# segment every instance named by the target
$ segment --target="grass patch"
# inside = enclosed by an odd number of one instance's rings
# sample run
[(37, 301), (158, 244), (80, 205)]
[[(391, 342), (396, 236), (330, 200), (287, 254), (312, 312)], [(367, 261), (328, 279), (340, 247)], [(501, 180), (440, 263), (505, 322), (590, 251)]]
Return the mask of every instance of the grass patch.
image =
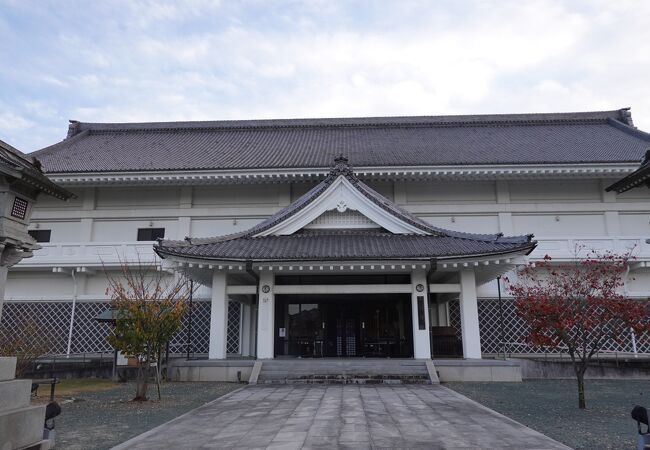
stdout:
[(69, 392), (74, 392), (75, 401), (62, 404), (62, 414), (55, 419), (57, 436), (55, 449), (76, 450), (100, 450), (109, 449), (118, 444), (242, 386), (234, 383), (191, 383), (169, 382), (161, 384), (162, 401), (157, 401), (155, 386), (150, 385), (149, 395), (156, 400), (148, 402), (130, 402), (135, 394), (135, 383), (113, 383), (109, 380), (93, 379), (83, 380), (65, 380)]
[[(95, 392), (109, 390), (114, 388), (118, 385), (109, 379), (93, 378), (83, 378), (79, 379), (61, 379), (55, 388), (55, 397), (58, 401), (62, 398), (71, 397), (84, 392)], [(50, 384), (41, 384), (38, 389), (38, 397), (49, 399), (50, 391)]]

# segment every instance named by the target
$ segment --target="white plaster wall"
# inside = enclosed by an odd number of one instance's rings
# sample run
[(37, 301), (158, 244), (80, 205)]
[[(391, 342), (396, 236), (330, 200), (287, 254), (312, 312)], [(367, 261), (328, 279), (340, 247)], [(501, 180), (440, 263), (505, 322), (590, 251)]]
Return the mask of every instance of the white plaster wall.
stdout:
[(68, 221), (63, 220), (59, 221), (38, 221), (38, 229), (33, 222), (29, 228), (31, 230), (35, 230), (39, 229), (44, 230), (51, 230), (51, 242), (73, 242), (78, 241), (82, 231), (82, 225), (80, 220), (74, 220)]
[(123, 188), (113, 187), (104, 187), (96, 190), (96, 209), (129, 209), (134, 207), (145, 208), (157, 208), (165, 206), (178, 207), (180, 199), (180, 188), (176, 187), (127, 187)]
[(260, 185), (250, 185), (205, 186), (195, 187), (193, 190), (193, 197), (192, 202), (193, 206), (229, 205), (244, 206), (269, 205), (280, 205), (279, 199), (280, 185), (274, 184), (270, 184), (264, 185), (260, 190)]
[(489, 181), (439, 181), (421, 182), (406, 182), (406, 201), (408, 204), (429, 203), (433, 204), (444, 203), (487, 203), (496, 202), (496, 191), (495, 182)]
[(533, 214), (528, 214), (517, 213), (512, 215), (512, 220), (514, 233), (518, 235), (532, 233), (538, 236), (565, 236), (569, 235), (582, 236), (592, 236), (607, 235), (604, 216), (603, 214)]
[(471, 233), (495, 233), (499, 232), (499, 220), (497, 215), (446, 215), (442, 216), (421, 216), (424, 220), (433, 225), (442, 228)]
[(72, 296), (73, 288), (72, 279), (70, 275), (59, 273), (55, 274), (50, 272), (44, 271), (23, 272), (17, 271), (10, 271), (8, 275), (7, 284), (5, 294), (5, 299), (9, 301), (17, 297), (21, 299), (26, 296), (37, 300), (43, 297), (48, 299), (57, 295)]
[(599, 202), (601, 198), (600, 184), (598, 180), (532, 180), (518, 181), (508, 181), (510, 189), (510, 199), (512, 203), (561, 202), (583, 202), (592, 201)]
[(165, 228), (165, 235), (171, 238), (176, 238), (177, 220), (159, 220), (152, 218), (153, 219), (133, 220), (104, 220), (100, 219), (94, 221), (92, 231), (92, 241), (97, 242), (135, 242), (137, 239), (137, 230), (140, 228)]
[(645, 212), (642, 211), (638, 212), (624, 212), (619, 214), (621, 234), (626, 235), (650, 235), (650, 212)]
[(264, 220), (262, 219), (230, 218), (223, 219), (217, 218), (202, 218), (191, 220), (190, 236), (195, 237), (209, 237), (223, 235), (245, 230)]
[(628, 295), (635, 297), (643, 297), (645, 298), (650, 297), (650, 271), (647, 270), (649, 269), (645, 269), (640, 271), (636, 271), (630, 274), (625, 287)]

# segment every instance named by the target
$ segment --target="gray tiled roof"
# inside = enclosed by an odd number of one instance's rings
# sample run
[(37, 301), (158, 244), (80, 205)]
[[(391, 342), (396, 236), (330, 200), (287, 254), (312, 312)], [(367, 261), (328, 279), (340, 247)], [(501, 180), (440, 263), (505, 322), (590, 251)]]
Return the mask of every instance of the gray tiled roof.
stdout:
[(305, 232), (285, 236), (243, 237), (199, 245), (191, 245), (179, 247), (165, 247), (164, 243), (156, 249), (162, 257), (171, 255), (194, 258), (225, 260), (246, 260), (265, 261), (286, 260), (317, 261), (393, 259), (423, 259), (503, 254), (515, 252), (530, 252), (535, 246), (534, 242), (485, 241), (447, 236), (400, 235), (370, 231), (333, 231)]
[(535, 114), (314, 119), (106, 124), (71, 122), (68, 139), (34, 153), (49, 172), (86, 172), (220, 169), (301, 168), (326, 168), (335, 156), (343, 154), (357, 167), (374, 167), (471, 164), (512, 164), (618, 162), (638, 161), (650, 145), (650, 134), (634, 129), (628, 109), (600, 112)]
[[(344, 157), (339, 157), (325, 179), (294, 202), (259, 224), (239, 233), (209, 238), (188, 238), (183, 241), (161, 240), (155, 247), (156, 252), (163, 257), (171, 255), (226, 260), (273, 260), (277, 259), (300, 260), (331, 260), (387, 258), (433, 258), (531, 251), (537, 244), (531, 240), (533, 235), (505, 237), (500, 234), (474, 234), (458, 232), (435, 227), (403, 209), (360, 181)], [(403, 234), (393, 234), (386, 231), (366, 230), (333, 230), (327, 231), (303, 230), (290, 236), (272, 236), (254, 237), (289, 218), (319, 198), (334, 181), (341, 176), (346, 177), (350, 184), (368, 199), (398, 219), (424, 231), (427, 235)]]

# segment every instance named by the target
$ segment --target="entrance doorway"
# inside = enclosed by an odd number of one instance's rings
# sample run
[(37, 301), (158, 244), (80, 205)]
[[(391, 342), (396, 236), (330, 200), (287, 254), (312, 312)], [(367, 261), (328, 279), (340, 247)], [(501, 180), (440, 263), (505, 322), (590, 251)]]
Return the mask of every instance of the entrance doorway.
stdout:
[(411, 299), (409, 294), (377, 294), (373, 295), (276, 295), (275, 340), (275, 356), (312, 357), (413, 357), (412, 340)]

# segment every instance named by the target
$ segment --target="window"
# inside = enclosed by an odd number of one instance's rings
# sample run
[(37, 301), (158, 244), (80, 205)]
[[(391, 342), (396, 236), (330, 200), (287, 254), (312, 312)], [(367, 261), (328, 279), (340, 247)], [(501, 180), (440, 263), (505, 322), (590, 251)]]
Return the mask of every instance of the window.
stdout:
[(50, 242), (51, 238), (51, 230), (45, 230), (37, 229), (39, 230), (34, 229), (36, 230), (30, 230), (29, 229), (28, 234), (38, 242)]
[(11, 212), (11, 216), (24, 220), (26, 215), (28, 205), (27, 201), (19, 197), (15, 197)]
[(138, 228), (137, 241), (154, 241), (160, 238), (164, 238), (165, 232), (165, 228)]

